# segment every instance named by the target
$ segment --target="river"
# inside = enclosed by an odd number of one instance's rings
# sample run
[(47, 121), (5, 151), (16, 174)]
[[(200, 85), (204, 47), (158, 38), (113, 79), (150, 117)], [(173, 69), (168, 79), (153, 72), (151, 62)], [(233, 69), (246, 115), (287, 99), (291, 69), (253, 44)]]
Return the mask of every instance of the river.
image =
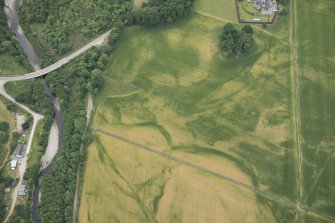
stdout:
[(19, 0), (5, 0), (5, 5), (4, 9), (6, 14), (9, 27), (13, 33), (15, 33), (17, 39), (24, 51), (27, 56), (30, 63), (34, 68), (35, 70), (39, 69), (39, 59), (36, 53), (31, 44), (28, 40), (24, 35), (23, 31), (19, 23), (18, 15), (16, 9), (20, 4), (22, 2)]
[[(54, 123), (55, 126), (58, 131), (56, 132), (59, 134), (52, 135), (52, 131), (50, 131), (49, 141), (47, 149), (48, 149), (52, 150), (51, 154), (53, 154), (53, 156), (51, 160), (49, 159), (52, 157), (45, 158), (44, 160), (47, 164), (39, 173), (35, 182), (33, 191), (32, 200), (32, 204), (31, 209), (32, 219), (34, 223), (40, 223), (40, 221), (38, 215), (38, 206), (40, 199), (41, 194), (40, 193), (40, 178), (51, 170), (55, 162), (56, 156), (56, 155), (59, 151), (61, 144), (63, 140), (63, 135), (64, 127), (63, 120), (61, 112), (60, 107), (55, 96), (52, 93), (46, 83), (45, 86), (45, 91), (46, 93), (49, 97), (53, 104), (55, 112), (55, 116)], [(58, 140), (55, 144), (54, 142), (51, 138), (57, 136)], [(46, 150), (45, 155), (49, 152), (47, 151)]]
[[(52, 103), (54, 108), (55, 115), (54, 119), (54, 123), (50, 132), (49, 137), (48, 146), (45, 153), (43, 157), (43, 164), (34, 184), (32, 199), (31, 212), (32, 218), (34, 223), (39, 223), (40, 221), (38, 217), (38, 206), (40, 199), (40, 178), (51, 170), (53, 166), (55, 161), (56, 155), (58, 153), (63, 140), (64, 126), (60, 107), (55, 96), (54, 97), (46, 82), (45, 85), (45, 91)], [(24, 51), (30, 63), (35, 70), (40, 70), (39, 59), (33, 47), (27, 38), (26, 38), (22, 29), (20, 26), (18, 16), (16, 9), (20, 5), (21, 1), (19, 0), (5, 0), (5, 5), (4, 9), (6, 14), (9, 27), (13, 33), (15, 33), (17, 39)]]

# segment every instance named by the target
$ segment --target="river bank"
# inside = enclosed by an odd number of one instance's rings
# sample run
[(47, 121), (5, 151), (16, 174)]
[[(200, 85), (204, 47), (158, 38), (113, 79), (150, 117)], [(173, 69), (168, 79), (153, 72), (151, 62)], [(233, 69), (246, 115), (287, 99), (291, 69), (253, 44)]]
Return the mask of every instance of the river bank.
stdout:
[(30, 63), (35, 70), (37, 70), (40, 68), (39, 63), (39, 59), (36, 53), (28, 39), (26, 38), (22, 29), (19, 23), (18, 15), (16, 10), (19, 5), (21, 4), (21, 0), (5, 0), (5, 5), (4, 9), (6, 14), (9, 27), (11, 31), (15, 34), (18, 41), (19, 42), (28, 58), (29, 63)]
[[(51, 91), (45, 83), (45, 91), (52, 103), (55, 111), (55, 116), (54, 123), (51, 128), (48, 139), (48, 145), (43, 156), (41, 160), (42, 164), (41, 169), (38, 175), (34, 184), (31, 208), (30, 208), (33, 220), (35, 223), (39, 222), (38, 216), (37, 214), (38, 204), (40, 200), (40, 194), (39, 179), (46, 173), (51, 170), (56, 155), (59, 150), (62, 141), (63, 131), (64, 127), (59, 103), (58, 103), (56, 98), (53, 96)], [(29, 40), (25, 37), (24, 33), (19, 23), (18, 15), (16, 9), (21, 4), (21, 0), (5, 0), (5, 5), (4, 9), (7, 17), (8, 25), (10, 29), (15, 35), (17, 40), (20, 44), (28, 58), (28, 60), (32, 67), (36, 70), (40, 69), (39, 63), (39, 59)], [(28, 157), (26, 154), (24, 161), (20, 167), (20, 177), (19, 186), (23, 181), (23, 177), (27, 167)], [(11, 215), (14, 209), (17, 198), (17, 187), (13, 192), (13, 203), (7, 218), (8, 220)], [(35, 127), (36, 125), (33, 126), (30, 137), (30, 141), (34, 140), (33, 139)], [(34, 124), (42, 118), (35, 116), (38, 118), (34, 118)], [(6, 95), (4, 88), (2, 94)], [(29, 148), (30, 151), (31, 144)]]

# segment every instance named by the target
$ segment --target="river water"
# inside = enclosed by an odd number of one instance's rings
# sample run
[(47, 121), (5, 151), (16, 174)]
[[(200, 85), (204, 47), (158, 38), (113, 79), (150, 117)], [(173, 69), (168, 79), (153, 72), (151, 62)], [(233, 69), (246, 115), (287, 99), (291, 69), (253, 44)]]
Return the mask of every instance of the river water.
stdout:
[(15, 33), (17, 39), (24, 51), (27, 56), (30, 63), (34, 68), (35, 69), (39, 69), (39, 59), (35, 51), (32, 46), (28, 40), (24, 35), (23, 31), (20, 25), (19, 24), (18, 15), (16, 11), (16, 9), (20, 4), (20, 0), (5, 0), (5, 5), (4, 9), (7, 17), (8, 24), (12, 32)]
[[(42, 166), (42, 168), (38, 174), (34, 185), (32, 197), (32, 203), (31, 210), (32, 218), (34, 223), (40, 223), (38, 215), (38, 206), (40, 199), (40, 178), (51, 170), (53, 166), (55, 161), (56, 155), (58, 153), (63, 140), (64, 125), (60, 107), (55, 96), (52, 93), (47, 84), (45, 84), (45, 91), (52, 103), (54, 108), (55, 115), (53, 128), (57, 129), (56, 135), (54, 131), (50, 131), (49, 140), (47, 149), (53, 151), (46, 151), (45, 158), (46, 162), (46, 166)], [(9, 27), (13, 33), (15, 33), (17, 39), (24, 51), (30, 63), (34, 68), (36, 70), (40, 69), (39, 63), (39, 59), (36, 53), (28, 39), (24, 35), (23, 31), (19, 24), (18, 15), (16, 11), (21, 2), (20, 0), (5, 0), (5, 5), (4, 9), (6, 14)]]

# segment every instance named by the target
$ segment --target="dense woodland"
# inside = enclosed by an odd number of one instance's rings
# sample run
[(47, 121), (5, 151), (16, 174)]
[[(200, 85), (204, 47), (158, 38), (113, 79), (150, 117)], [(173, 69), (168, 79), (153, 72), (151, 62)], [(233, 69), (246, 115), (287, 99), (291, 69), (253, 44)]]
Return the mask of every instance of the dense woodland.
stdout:
[(156, 24), (168, 22), (168, 23), (172, 22), (181, 17), (183, 17), (188, 14), (193, 4), (194, 0), (150, 0), (146, 3), (143, 3), (142, 7), (138, 10), (133, 13), (133, 16), (129, 22), (142, 25), (156, 25)]
[(220, 37), (220, 46), (222, 50), (226, 55), (230, 56), (234, 55), (234, 56), (238, 57), (244, 54), (250, 53), (254, 48), (255, 46), (255, 42), (253, 36), (253, 30), (251, 26), (247, 25), (243, 26), (241, 31), (236, 29), (231, 23), (227, 23), (224, 27), (222, 33)]
[(57, 55), (62, 55), (72, 50), (73, 44), (73, 38), (78, 38), (75, 40), (80, 41), (77, 35), (82, 35), (86, 37), (93, 37), (103, 31), (113, 28), (115, 24), (125, 19), (126, 13), (130, 10), (131, 2), (130, 0), (59, 0), (46, 0), (42, 1), (36, 0), (24, 0), (20, 12), (21, 19), (26, 21), (29, 25), (34, 24), (41, 24), (43, 27), (42, 33), (43, 37), (56, 54)]
[(7, 21), (7, 19), (4, 10), (1, 9), (0, 12), (0, 55), (4, 54), (9, 56), (15, 58), (15, 61), (20, 64), (28, 70), (32, 69), (22, 49), (12, 33), (11, 32), (8, 26)]

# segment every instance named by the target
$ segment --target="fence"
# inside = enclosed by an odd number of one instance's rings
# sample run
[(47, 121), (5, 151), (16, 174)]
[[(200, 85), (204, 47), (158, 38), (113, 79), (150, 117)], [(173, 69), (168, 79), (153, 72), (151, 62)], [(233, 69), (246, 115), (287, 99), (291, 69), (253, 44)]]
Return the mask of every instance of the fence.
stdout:
[(235, 0), (236, 9), (239, 23), (248, 24), (273, 24), (278, 14), (278, 11), (276, 11), (274, 16), (273, 16), (272, 20), (267, 22), (255, 21), (248, 21), (244, 19), (241, 19), (240, 12), (238, 4), (238, 0)]

